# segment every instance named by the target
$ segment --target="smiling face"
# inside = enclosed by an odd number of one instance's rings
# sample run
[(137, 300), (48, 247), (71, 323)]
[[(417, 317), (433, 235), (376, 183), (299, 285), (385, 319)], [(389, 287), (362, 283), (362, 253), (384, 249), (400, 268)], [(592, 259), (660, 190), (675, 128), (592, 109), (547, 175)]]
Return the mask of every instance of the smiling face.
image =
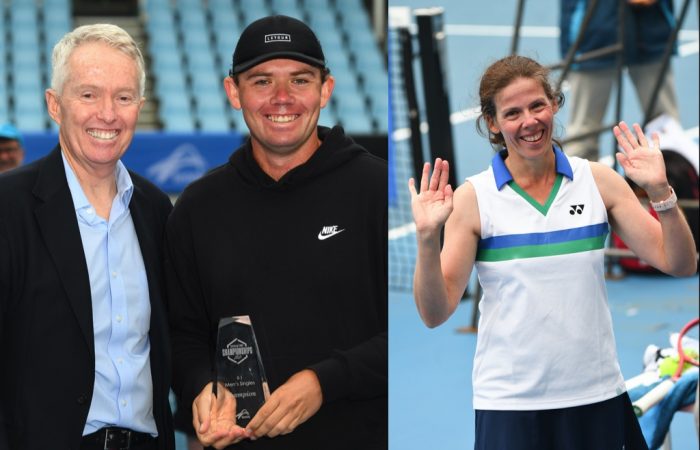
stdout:
[(52, 89), (46, 90), (46, 98), (49, 114), (59, 126), (59, 140), (64, 153), (75, 171), (93, 173), (110, 173), (119, 159), (126, 151), (133, 137), (139, 112), (144, 101), (139, 94), (139, 75), (137, 63), (124, 53), (102, 42), (89, 42), (77, 46), (68, 59), (67, 76), (60, 93)]
[(530, 78), (517, 78), (495, 95), (496, 117), (487, 119), (490, 131), (494, 133), (501, 133), (505, 142), (509, 155), (517, 158), (530, 159), (541, 156), (552, 149), (553, 121), (554, 115), (558, 109), (558, 104), (547, 97), (542, 86), (537, 80)]
[(320, 69), (305, 63), (288, 59), (274, 59), (262, 63), (238, 75), (237, 84), (230, 76), (225, 79), (224, 84), (230, 103), (234, 108), (242, 110), (244, 118), (250, 132), (254, 154), (264, 154), (269, 157), (293, 157), (304, 162), (320, 145), (316, 132), (316, 128), (321, 108), (325, 107), (331, 95), (334, 82), (333, 77), (328, 76), (323, 82)]

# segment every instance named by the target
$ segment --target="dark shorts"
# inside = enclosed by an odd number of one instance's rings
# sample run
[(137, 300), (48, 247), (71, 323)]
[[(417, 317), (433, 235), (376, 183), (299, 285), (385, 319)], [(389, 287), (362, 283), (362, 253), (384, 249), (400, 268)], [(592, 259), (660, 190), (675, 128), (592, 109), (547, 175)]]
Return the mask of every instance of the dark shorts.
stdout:
[(476, 431), (475, 450), (589, 450), (594, 449), (617, 450), (648, 450), (637, 419), (634, 414), (628, 394), (626, 393), (612, 399), (594, 404), (560, 409), (532, 411), (475, 410)]

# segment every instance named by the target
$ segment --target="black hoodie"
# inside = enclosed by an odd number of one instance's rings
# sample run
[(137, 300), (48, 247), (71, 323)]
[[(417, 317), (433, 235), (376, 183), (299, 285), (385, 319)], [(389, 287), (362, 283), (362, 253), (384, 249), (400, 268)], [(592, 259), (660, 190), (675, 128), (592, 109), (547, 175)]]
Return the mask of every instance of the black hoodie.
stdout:
[(373, 156), (344, 135), (342, 128), (317, 128), (322, 144), (309, 160), (275, 181), (262, 171), (253, 157), (249, 140), (233, 154), (228, 161), (188, 187), (180, 197), (169, 220), (167, 230), (167, 269), (174, 364), (174, 388), (184, 408), (191, 409), (192, 400), (212, 378), (210, 355), (214, 350), (219, 317), (250, 314), (272, 392), (293, 374), (306, 368), (314, 370), (320, 381), (324, 398), (321, 410), (289, 435), (243, 442), (231, 448), (305, 450), (378, 449), (387, 448), (387, 162)]

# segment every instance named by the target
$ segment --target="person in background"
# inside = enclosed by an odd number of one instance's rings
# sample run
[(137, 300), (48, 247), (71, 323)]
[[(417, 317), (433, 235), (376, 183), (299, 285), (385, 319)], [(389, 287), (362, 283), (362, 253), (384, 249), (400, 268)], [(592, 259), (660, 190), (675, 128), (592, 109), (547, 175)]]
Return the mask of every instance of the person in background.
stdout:
[(22, 163), (24, 158), (24, 145), (23, 138), (19, 131), (12, 125), (8, 123), (0, 125), (0, 173), (19, 167)]
[(52, 449), (89, 450), (174, 450), (174, 435), (168, 399), (171, 372), (170, 353), (162, 271), (162, 244), (166, 219), (172, 207), (168, 197), (148, 181), (127, 169), (120, 160), (130, 145), (144, 98), (145, 81), (144, 62), (138, 46), (124, 30), (112, 24), (83, 25), (64, 35), (53, 49), (51, 88), (44, 92), (50, 117), (59, 125), (58, 144), (47, 156), (0, 177), (0, 346), (3, 355), (0, 367), (0, 450), (41, 450)]
[[(612, 45), (618, 42), (618, 29), (620, 21), (624, 19), (623, 63), (633, 83), (642, 111), (646, 110), (652, 98), (654, 87), (662, 67), (662, 58), (668, 41), (675, 24), (673, 0), (626, 0), (623, 19), (619, 17), (617, 1), (598, 1), (590, 21), (584, 33), (577, 55)], [(612, 87), (616, 80), (616, 55), (612, 54), (573, 64), (567, 79), (571, 89), (568, 97), (570, 106), (566, 134), (571, 137), (601, 128), (606, 111)], [(578, 36), (589, 0), (560, 0), (560, 49), (562, 57), (566, 55)], [(650, 119), (665, 113), (679, 121), (679, 115), (673, 75), (669, 65), (662, 79), (662, 83)], [(595, 134), (586, 138), (569, 142), (564, 150), (569, 155), (599, 161), (599, 135)]]
[[(334, 85), (318, 38), (302, 21), (285, 16), (268, 16), (252, 23), (242, 33), (235, 48), (231, 73), (223, 82), (231, 106), (242, 111), (251, 137), (229, 157), (229, 161), (184, 189), (168, 221), (166, 236), (166, 264), (174, 364), (174, 389), (181, 405), (191, 405), (194, 429), (203, 445), (221, 448), (303, 450), (370, 450), (387, 449), (387, 317), (387, 163), (360, 147), (337, 126), (331, 129), (318, 125), (319, 111), (329, 103)], [(250, 315), (272, 394), (244, 428), (236, 424), (236, 398), (222, 386), (214, 397), (212, 387), (218, 323), (222, 317)]]
[[(457, 308), (474, 266), (483, 290), (472, 381), (476, 428), (475, 450), (647, 449), (619, 368), (605, 284), (604, 256), (605, 238), (612, 227), (638, 256), (664, 272), (676, 276), (693, 276), (697, 265), (692, 235), (667, 178), (657, 137), (649, 143), (637, 124), (632, 131), (623, 121), (612, 130), (623, 151), (615, 156), (628, 177), (645, 190), (660, 219), (656, 221), (642, 206), (622, 176), (603, 164), (565, 155), (554, 139), (554, 117), (563, 103), (563, 96), (550, 85), (547, 69), (532, 59), (515, 55), (498, 60), (487, 68), (481, 79), (479, 91), (481, 114), (478, 123), (497, 151), (490, 168), (469, 178), (454, 191), (448, 183), (449, 163), (437, 158), (432, 176), (429, 163), (425, 163), (418, 190), (413, 178), (409, 182), (417, 242), (414, 296), (420, 316), (426, 325), (433, 328), (446, 321)], [(444, 246), (439, 240), (444, 225)]]

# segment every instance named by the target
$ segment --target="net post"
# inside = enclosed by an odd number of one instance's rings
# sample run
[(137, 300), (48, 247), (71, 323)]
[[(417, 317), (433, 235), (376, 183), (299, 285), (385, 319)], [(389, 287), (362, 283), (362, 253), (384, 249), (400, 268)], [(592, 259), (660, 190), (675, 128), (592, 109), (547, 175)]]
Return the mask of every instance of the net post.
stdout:
[(447, 80), (445, 73), (445, 55), (444, 8), (434, 8), (418, 9), (414, 11), (418, 32), (418, 36), (426, 115), (428, 124), (428, 133), (430, 146), (431, 160), (438, 158), (450, 161), (449, 183), (455, 187), (456, 176), (448, 93)]

